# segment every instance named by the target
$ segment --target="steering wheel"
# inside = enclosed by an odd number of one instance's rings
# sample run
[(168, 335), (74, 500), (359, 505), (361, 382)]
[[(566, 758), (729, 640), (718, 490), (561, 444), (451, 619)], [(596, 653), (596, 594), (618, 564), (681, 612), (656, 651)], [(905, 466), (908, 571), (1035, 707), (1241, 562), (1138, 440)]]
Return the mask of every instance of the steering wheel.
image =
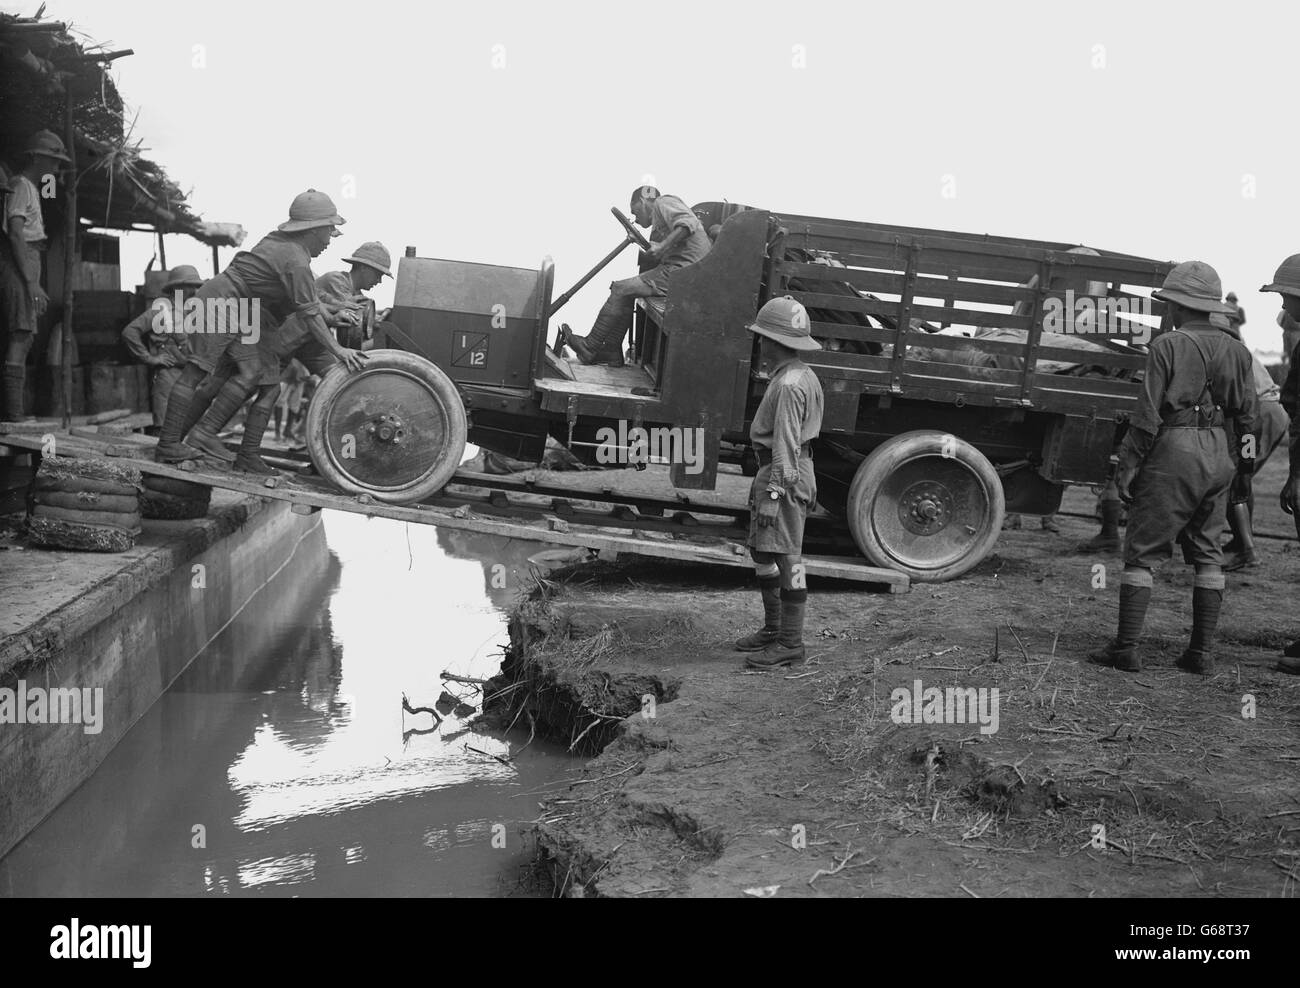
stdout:
[(643, 250), (651, 250), (651, 243), (637, 228), (632, 221), (616, 207), (611, 207), (611, 212), (624, 228), (629, 239)]

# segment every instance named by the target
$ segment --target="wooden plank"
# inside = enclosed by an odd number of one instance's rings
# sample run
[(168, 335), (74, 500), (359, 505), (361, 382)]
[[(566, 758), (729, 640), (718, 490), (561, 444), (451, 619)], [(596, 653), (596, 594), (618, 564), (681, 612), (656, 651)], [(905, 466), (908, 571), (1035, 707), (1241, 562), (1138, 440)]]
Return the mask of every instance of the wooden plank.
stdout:
[(886, 344), (893, 344), (897, 338), (897, 331), (890, 328), (831, 322), (811, 321), (810, 326), (811, 335), (817, 338), (829, 338), (876, 342)]
[[(1017, 302), (1030, 300), (1034, 290), (1021, 285), (993, 284), (987, 282), (938, 277), (933, 275), (917, 275), (913, 297), (952, 299), (954, 304), (963, 301), (1012, 306)], [(793, 276), (808, 280), (836, 281), (873, 294), (900, 295), (905, 281), (903, 273), (832, 267), (808, 263), (781, 262), (782, 270)], [(920, 267), (926, 267), (923, 258)]]
[(557, 375), (566, 380), (574, 380), (574, 375), (571, 369), (569, 360), (555, 355), (549, 346), (544, 348), (544, 358), (547, 364)]
[(630, 389), (613, 385), (554, 379), (538, 379), (533, 382), (537, 390), (560, 394), (570, 394), (614, 398), (619, 400), (651, 404), (660, 402), (660, 395), (633, 395)]
[(1173, 263), (1103, 252), (1097, 257), (1069, 253), (1072, 245), (955, 232), (886, 227), (874, 224), (861, 224), (808, 217), (778, 216), (773, 217), (789, 231), (793, 246), (803, 246), (798, 239), (851, 244), (900, 246), (908, 249), (914, 245), (933, 263), (939, 257), (963, 267), (961, 258), (982, 259), (996, 268), (1004, 262), (1030, 261), (1036, 264), (1045, 262), (1095, 271), (1108, 271), (1138, 278), (1133, 284), (1160, 284)]
[(649, 376), (640, 366), (629, 364), (622, 367), (613, 367), (606, 365), (583, 365), (578, 362), (570, 362), (571, 380), (584, 384), (595, 384), (629, 390), (635, 387), (649, 387), (654, 383)]
[(949, 363), (940, 361), (918, 359), (909, 357), (903, 361), (903, 371), (909, 382), (919, 379), (978, 382), (1012, 386), (1018, 384), (1022, 373), (1017, 370)]
[(1124, 399), (1135, 402), (1142, 387), (1134, 382), (1108, 378), (1084, 377), (1077, 377), (1070, 375), (1035, 373), (1032, 379), (1033, 387), (1037, 389), (1058, 392), (1068, 392), (1081, 395), (1087, 395), (1093, 398)]
[[(936, 323), (945, 323), (986, 328), (1028, 329), (1029, 317), (1025, 315), (1016, 315), (1008, 311), (994, 311), (924, 304), (913, 302), (909, 311), (910, 317)], [(900, 312), (901, 302), (861, 297), (806, 292), (790, 289), (786, 292), (810, 309), (819, 309), (851, 312), (887, 318), (895, 322), (904, 322)]]
[[(425, 505), (403, 506), (382, 503), (366, 497), (332, 493), (292, 486), (292, 482), (276, 478), (262, 481), (210, 470), (189, 470), (144, 459), (130, 459), (130, 463), (146, 473), (288, 502), (297, 510), (319, 508), (498, 535), (503, 537), (752, 569), (747, 549), (741, 542), (715, 538), (712, 542), (694, 542), (685, 534), (655, 532), (639, 533), (632, 529), (602, 528), (566, 522), (522, 521), (476, 515), (467, 505), (455, 508)], [(850, 558), (804, 556), (805, 569), (810, 575), (844, 579), (885, 588), (891, 593), (906, 592), (911, 582), (905, 574), (869, 566)], [(13, 435), (5, 441), (24, 448), (40, 449), (40, 436)]]

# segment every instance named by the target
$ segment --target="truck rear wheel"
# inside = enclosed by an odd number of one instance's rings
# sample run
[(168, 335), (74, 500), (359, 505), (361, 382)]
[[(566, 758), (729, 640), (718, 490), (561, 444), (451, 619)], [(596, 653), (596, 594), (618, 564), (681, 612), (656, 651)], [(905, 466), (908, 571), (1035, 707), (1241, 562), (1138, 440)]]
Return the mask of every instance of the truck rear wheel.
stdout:
[(997, 472), (985, 456), (964, 440), (938, 431), (916, 431), (895, 436), (874, 450), (858, 468), (849, 491), (847, 511), (849, 526), (857, 546), (872, 564), (901, 571), (917, 582), (939, 582), (955, 578), (980, 563), (997, 541), (1005, 512), (1004, 492)]
[(306, 445), (318, 474), (349, 493), (370, 495), (377, 500), (397, 504), (416, 503), (445, 487), (461, 463), (467, 439), (467, 419), (459, 392), (447, 376), (430, 361), (405, 351), (369, 350), (369, 359), (362, 371), (350, 373), (342, 364), (334, 367), (324, 377), (310, 403), (306, 426)]

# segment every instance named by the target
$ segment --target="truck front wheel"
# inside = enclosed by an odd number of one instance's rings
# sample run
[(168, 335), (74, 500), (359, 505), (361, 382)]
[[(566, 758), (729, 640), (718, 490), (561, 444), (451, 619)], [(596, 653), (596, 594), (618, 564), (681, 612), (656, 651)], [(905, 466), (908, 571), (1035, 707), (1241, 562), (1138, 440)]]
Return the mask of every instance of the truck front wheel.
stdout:
[(395, 349), (371, 350), (363, 370), (351, 373), (340, 364), (327, 371), (311, 401), (306, 422), (306, 444), (318, 474), (349, 493), (370, 495), (376, 500), (400, 505), (418, 502), (442, 489), (460, 466), (467, 440), (467, 420), (463, 402), (454, 384), (436, 365), (417, 355)]
[(1005, 512), (1004, 492), (997, 471), (983, 454), (961, 438), (935, 431), (916, 431), (895, 436), (878, 447), (859, 465), (850, 488), (846, 514), (857, 547), (875, 565), (901, 571), (917, 582), (940, 582), (955, 578), (980, 563), (997, 541)]

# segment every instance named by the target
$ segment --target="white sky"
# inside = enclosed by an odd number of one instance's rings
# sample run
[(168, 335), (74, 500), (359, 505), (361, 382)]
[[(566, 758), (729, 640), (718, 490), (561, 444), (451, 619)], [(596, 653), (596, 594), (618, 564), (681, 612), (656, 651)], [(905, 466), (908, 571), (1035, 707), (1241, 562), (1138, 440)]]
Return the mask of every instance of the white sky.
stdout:
[[(1300, 250), (1300, 188), (1295, 179), (1296, 9), (1283, 2), (860, 3), (419, 2), (49, 0), (46, 14), (136, 55), (116, 61), (114, 72), (150, 157), (164, 165), (206, 219), (243, 223), (252, 243), (285, 218), (292, 196), (311, 185), (332, 194), (347, 221), (343, 236), (315, 265), (331, 271), (363, 240), (380, 239), (397, 255), (414, 244), (422, 255), (523, 266), (555, 258), (558, 295), (622, 238), (607, 208), (621, 207), (645, 173), (689, 203), (723, 198), (787, 212), (1071, 242), (1170, 260), (1201, 259), (1215, 266), (1247, 310), (1246, 342), (1259, 350), (1278, 350), (1277, 296), (1257, 293), (1284, 257)], [(584, 333), (611, 279), (636, 272), (631, 250), (571, 302), (561, 316)], [(153, 250), (149, 237), (131, 236), (123, 250), (123, 281), (133, 286)], [(182, 237), (168, 237), (168, 261), (211, 270), (209, 249)], [(33, 14), (37, 4), (6, 2), (5, 11)], [(941, 196), (945, 175), (955, 181), (956, 198)], [(195, 45), (202, 45), (207, 67), (195, 68)], [(391, 302), (391, 281), (375, 297)], [(794, 67), (799, 44), (807, 67)]]

